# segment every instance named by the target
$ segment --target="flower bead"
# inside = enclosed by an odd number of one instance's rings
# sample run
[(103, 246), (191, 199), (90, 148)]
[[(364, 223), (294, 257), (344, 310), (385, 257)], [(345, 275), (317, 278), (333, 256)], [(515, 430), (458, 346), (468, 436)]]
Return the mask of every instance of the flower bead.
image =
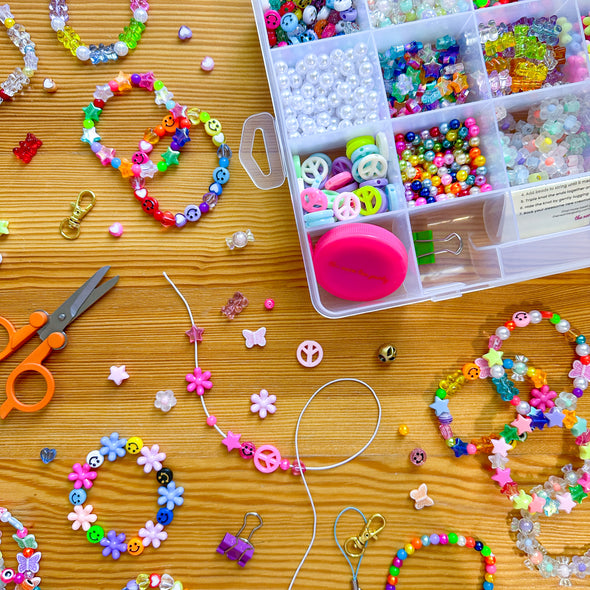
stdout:
[(162, 469), (162, 462), (166, 457), (165, 453), (159, 451), (159, 444), (154, 444), (151, 448), (144, 446), (141, 450), (141, 456), (137, 459), (137, 463), (144, 466), (144, 472), (149, 473), (153, 468), (156, 472)]
[(108, 437), (102, 437), (101, 440), (102, 448), (100, 449), (100, 453), (108, 458), (109, 461), (115, 461), (117, 457), (122, 457), (126, 454), (125, 446), (127, 442), (127, 439), (119, 438), (118, 432), (114, 432)]
[(534, 388), (531, 390), (531, 394), (532, 398), (530, 404), (536, 408), (540, 409), (541, 411), (545, 411), (555, 406), (555, 402), (553, 401), (557, 396), (556, 392), (551, 390), (548, 385), (543, 385), (540, 389)]
[(211, 376), (211, 371), (202, 371), (200, 367), (196, 367), (193, 372), (193, 374), (186, 374), (186, 380), (189, 384), (187, 386), (187, 391), (192, 392), (196, 391), (198, 395), (204, 395), (205, 389), (210, 390), (214, 384), (209, 380)]
[(79, 490), (83, 485), (85, 489), (90, 489), (93, 484), (93, 480), (97, 477), (97, 473), (93, 471), (87, 463), (82, 464), (77, 463), (73, 465), (73, 471), (68, 475), (68, 479), (74, 482), (74, 488)]
[(72, 521), (72, 529), (77, 530), (81, 528), (85, 531), (88, 531), (92, 523), (94, 523), (97, 519), (97, 515), (92, 513), (93, 511), (93, 506), (89, 504), (85, 506), (79, 505), (74, 506), (74, 511), (68, 514), (68, 520)]
[(138, 535), (142, 538), (142, 542), (145, 548), (151, 544), (152, 544), (154, 548), (159, 548), (161, 542), (167, 539), (168, 533), (162, 529), (164, 529), (163, 525), (159, 523), (155, 524), (150, 520), (146, 522), (145, 528), (141, 528)]
[(172, 390), (164, 390), (157, 392), (154, 404), (155, 407), (162, 410), (163, 412), (167, 412), (176, 405), (177, 401)]
[(104, 557), (110, 556), (115, 560), (119, 559), (120, 555), (127, 551), (127, 545), (125, 542), (126, 537), (125, 533), (117, 534), (115, 530), (110, 530), (105, 537), (100, 540), (100, 544), (103, 548), (102, 553)]
[(169, 510), (174, 510), (175, 506), (180, 506), (183, 504), (184, 500), (182, 496), (184, 492), (184, 487), (176, 487), (175, 481), (171, 481), (166, 487), (162, 486), (157, 489), (160, 496), (158, 499), (158, 505), (164, 506)]
[(274, 404), (276, 401), (276, 395), (269, 395), (268, 390), (262, 389), (259, 394), (252, 394), (251, 398), (252, 404), (250, 409), (252, 413), (258, 413), (260, 418), (263, 419), (269, 414), (274, 414), (276, 410), (276, 406)]

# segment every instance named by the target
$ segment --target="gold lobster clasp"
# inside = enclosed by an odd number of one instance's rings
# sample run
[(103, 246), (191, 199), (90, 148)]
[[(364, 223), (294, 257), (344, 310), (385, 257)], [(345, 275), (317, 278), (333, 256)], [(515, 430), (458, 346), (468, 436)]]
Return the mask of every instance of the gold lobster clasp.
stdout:
[[(76, 201), (72, 202), (71, 206), (73, 210), (72, 215), (68, 218), (64, 218), (60, 225), (60, 233), (64, 238), (72, 240), (77, 238), (80, 233), (80, 223), (83, 218), (94, 206), (96, 199), (95, 194), (89, 190), (84, 190), (78, 194)], [(88, 202), (84, 205), (82, 204), (86, 197)]]
[(362, 556), (366, 548), (366, 545), (371, 538), (377, 539), (377, 535), (382, 531), (386, 523), (385, 519), (382, 515), (377, 513), (368, 518), (367, 522), (363, 529), (358, 536), (353, 536), (347, 539), (344, 544), (344, 549), (347, 555), (351, 557), (358, 557)]

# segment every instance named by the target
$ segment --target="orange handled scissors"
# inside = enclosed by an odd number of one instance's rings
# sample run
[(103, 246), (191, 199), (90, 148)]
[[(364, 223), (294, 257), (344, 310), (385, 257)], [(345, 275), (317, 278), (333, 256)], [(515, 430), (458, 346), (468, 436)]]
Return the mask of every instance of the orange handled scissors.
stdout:
[[(7, 345), (0, 353), (0, 361), (10, 356), (36, 334), (41, 338), (41, 342), (34, 351), (11, 372), (6, 383), (7, 400), (0, 406), (0, 418), (4, 419), (14, 408), (24, 412), (34, 412), (43, 408), (50, 402), (55, 390), (55, 381), (53, 375), (42, 363), (53, 350), (63, 349), (67, 343), (65, 328), (111, 289), (115, 286), (120, 277), (116, 276), (100, 285), (99, 284), (111, 266), (105, 266), (100, 269), (78, 289), (51, 315), (42, 310), (33, 312), (30, 316), (28, 325), (18, 329), (7, 319), (0, 316), (0, 324), (8, 331), (9, 340)], [(41, 375), (46, 383), (46, 391), (44, 397), (36, 404), (25, 404), (16, 397), (15, 382), (24, 372), (35, 372)]]

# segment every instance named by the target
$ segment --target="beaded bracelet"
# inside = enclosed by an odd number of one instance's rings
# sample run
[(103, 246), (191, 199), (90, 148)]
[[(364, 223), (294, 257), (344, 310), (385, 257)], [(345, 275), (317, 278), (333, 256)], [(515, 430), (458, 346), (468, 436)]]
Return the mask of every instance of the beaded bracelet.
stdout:
[(458, 535), (452, 531), (447, 534), (432, 534), (414, 538), (408, 543), (398, 550), (389, 569), (386, 583), (385, 590), (396, 590), (401, 569), (406, 559), (413, 554), (419, 549), (433, 545), (456, 545), (460, 547), (466, 547), (474, 549), (481, 554), (484, 560), (486, 572), (482, 586), (482, 590), (493, 590), (494, 585), (493, 582), (496, 569), (496, 559), (489, 546), (485, 545), (482, 541), (476, 541), (475, 538)]
[[(162, 529), (172, 521), (174, 508), (183, 504), (184, 487), (177, 487), (173, 479), (173, 472), (162, 464), (166, 456), (156, 444), (151, 447), (145, 446), (141, 438), (135, 436), (128, 439), (120, 438), (116, 431), (109, 436), (101, 437), (102, 448), (88, 452), (85, 464), (76, 463), (67, 478), (74, 483), (74, 488), (69, 495), (69, 500), (74, 506), (74, 511), (68, 514), (68, 520), (72, 521), (72, 530), (81, 529), (86, 532), (87, 541), (102, 546), (102, 556), (110, 556), (115, 560), (119, 559), (120, 555), (125, 552), (138, 557), (150, 544), (156, 549), (169, 535)], [(140, 529), (138, 534), (127, 541), (125, 533), (117, 533), (113, 528), (106, 535), (103, 527), (94, 523), (98, 520), (91, 504), (83, 505), (87, 498), (86, 490), (91, 488), (97, 476), (96, 469), (104, 463), (105, 457), (111, 462), (120, 457), (124, 457), (127, 453), (134, 455), (140, 454), (136, 463), (142, 466), (146, 474), (154, 470), (158, 481), (161, 485), (158, 489), (158, 505), (162, 506), (158, 511), (156, 517), (157, 525), (151, 519), (146, 522), (145, 527)]]
[(5, 101), (11, 101), (14, 96), (30, 83), (30, 79), (35, 73), (37, 69), (38, 59), (35, 52), (35, 43), (31, 41), (30, 34), (26, 32), (25, 27), (16, 23), (10, 9), (10, 5), (6, 4), (0, 7), (0, 18), (7, 31), (8, 36), (24, 57), (24, 70), (17, 66), (0, 85), (0, 105)]
[(511, 531), (517, 533), (515, 546), (528, 555), (523, 564), (530, 569), (539, 571), (543, 578), (555, 577), (559, 578), (559, 586), (571, 586), (571, 577), (575, 576), (581, 579), (585, 578), (590, 572), (590, 550), (581, 555), (575, 555), (571, 558), (563, 555), (551, 557), (548, 552), (538, 539), (541, 529), (537, 514), (530, 514), (525, 510), (520, 510), (521, 518), (513, 518), (511, 525)]
[(40, 590), (41, 578), (37, 575), (39, 571), (39, 562), (43, 554), (38, 550), (38, 545), (34, 535), (17, 519), (4, 507), (0, 507), (0, 521), (8, 523), (15, 528), (17, 532), (12, 536), (22, 552), (17, 554), (16, 558), (18, 563), (17, 570), (10, 568), (4, 567), (4, 561), (0, 551), (0, 586), (4, 587), (7, 583), (15, 583), (15, 590)]
[(189, 589), (178, 580), (175, 581), (173, 577), (166, 573), (161, 575), (156, 573), (149, 574), (141, 573), (135, 579), (129, 580), (123, 590), (147, 590), (147, 588), (158, 588), (161, 590), (187, 590)]
[(149, 3), (145, 0), (130, 0), (130, 9), (133, 15), (128, 26), (118, 35), (119, 41), (106, 45), (101, 42), (98, 46), (93, 44), (86, 46), (76, 32), (68, 23), (69, 17), (67, 0), (50, 0), (49, 7), (49, 13), (52, 29), (57, 33), (57, 37), (60, 43), (81, 61), (89, 61), (93, 64), (109, 63), (127, 55), (130, 49), (135, 49), (145, 28), (148, 17)]

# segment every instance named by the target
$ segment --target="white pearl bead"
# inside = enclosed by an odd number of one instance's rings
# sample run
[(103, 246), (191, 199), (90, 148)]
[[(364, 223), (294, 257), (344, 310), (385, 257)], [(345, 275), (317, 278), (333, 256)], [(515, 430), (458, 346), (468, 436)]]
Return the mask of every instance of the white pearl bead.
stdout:
[(590, 345), (587, 343), (582, 343), (584, 344), (579, 344), (577, 345), (575, 350), (577, 355), (580, 356), (585, 356), (589, 354), (590, 354)]
[(88, 47), (80, 45), (76, 50), (76, 56), (79, 60), (83, 61), (87, 61), (90, 57), (90, 51)]
[(147, 22), (148, 18), (148, 14), (146, 10), (139, 8), (134, 11), (133, 16), (134, 19), (142, 23), (143, 23)]
[(588, 380), (585, 378), (581, 376), (574, 378), (573, 384), (574, 388), (578, 388), (583, 390), (587, 389), (588, 385)]
[(563, 319), (561, 319), (555, 326), (556, 330), (560, 333), (564, 333), (568, 332), (570, 328), (570, 324), (567, 320)]
[(507, 327), (503, 326), (501, 326), (496, 329), (495, 334), (498, 337), (502, 340), (507, 340), (510, 336), (510, 331)]
[(540, 311), (536, 310), (532, 310), (529, 314), (531, 322), (531, 323), (536, 324), (540, 323), (542, 320), (542, 316)]
[(516, 409), (518, 413), (522, 415), (526, 415), (530, 412), (531, 408), (530, 404), (526, 401), (522, 401), (517, 405)]
[(51, 26), (52, 28), (55, 32), (63, 30), (66, 24), (63, 18), (59, 17), (55, 17), (51, 19)]
[(126, 43), (122, 42), (123, 41), (119, 41), (114, 44), (114, 50), (116, 54), (120, 57), (126, 56), (129, 52), (129, 48)]
[(458, 537), (457, 544), (458, 546), (463, 547), (466, 545), (466, 539), (464, 536), (460, 535)]
[(505, 370), (503, 366), (499, 365), (493, 365), (490, 369), (490, 374), (492, 378), (496, 378), (499, 379), (505, 374)]

